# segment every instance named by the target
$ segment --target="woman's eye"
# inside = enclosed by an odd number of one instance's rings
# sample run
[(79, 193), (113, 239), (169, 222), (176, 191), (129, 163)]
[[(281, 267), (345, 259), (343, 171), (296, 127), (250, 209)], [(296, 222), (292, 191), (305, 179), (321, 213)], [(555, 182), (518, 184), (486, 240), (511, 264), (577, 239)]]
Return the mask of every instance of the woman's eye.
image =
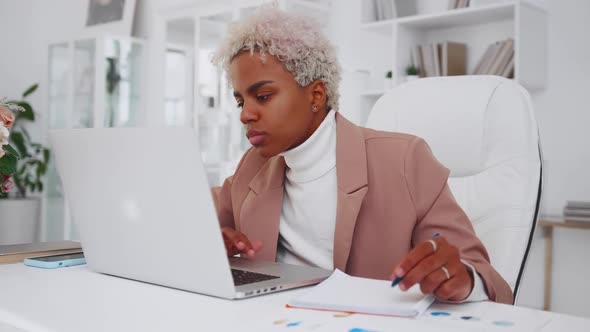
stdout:
[(242, 108), (243, 106), (243, 102), (238, 102), (236, 106), (238, 108)]
[(271, 96), (268, 94), (266, 95), (258, 95), (257, 98), (258, 101), (264, 101), (269, 100), (267, 99)]

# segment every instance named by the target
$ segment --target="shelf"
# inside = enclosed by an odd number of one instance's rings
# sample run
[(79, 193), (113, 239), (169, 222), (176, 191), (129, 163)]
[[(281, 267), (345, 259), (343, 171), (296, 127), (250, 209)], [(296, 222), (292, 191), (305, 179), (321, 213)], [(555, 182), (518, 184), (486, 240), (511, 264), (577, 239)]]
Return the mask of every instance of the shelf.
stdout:
[(317, 2), (315, 2), (307, 0), (291, 0), (290, 2), (289, 0), (289, 5), (293, 5), (300, 6), (315, 10), (321, 11), (326, 13), (330, 13), (331, 9), (329, 5)]
[(406, 27), (418, 29), (438, 29), (469, 25), (483, 24), (506, 20), (514, 19), (515, 11), (515, 3), (507, 3), (480, 7), (455, 9), (433, 14), (416, 15), (387, 20), (364, 23), (360, 26), (365, 30), (388, 35), (392, 35), (393, 31), (393, 25), (398, 24)]
[(419, 29), (437, 29), (468, 25), (472, 25), (490, 23), (500, 21), (513, 19), (515, 11), (515, 3), (509, 3), (507, 4), (502, 4), (478, 7), (470, 8), (466, 8), (450, 10), (440, 13), (413, 16), (401, 18), (394, 21), (398, 24)]
[(392, 35), (393, 31), (393, 23), (397, 20), (393, 19), (388, 19), (390, 20), (384, 20), (372, 22), (364, 23), (360, 24), (362, 28), (367, 31), (379, 33), (379, 34)]
[(373, 90), (368, 90), (361, 92), (361, 94), (360, 95), (364, 97), (378, 97), (382, 96), (385, 92), (385, 90), (383, 89), (375, 89)]

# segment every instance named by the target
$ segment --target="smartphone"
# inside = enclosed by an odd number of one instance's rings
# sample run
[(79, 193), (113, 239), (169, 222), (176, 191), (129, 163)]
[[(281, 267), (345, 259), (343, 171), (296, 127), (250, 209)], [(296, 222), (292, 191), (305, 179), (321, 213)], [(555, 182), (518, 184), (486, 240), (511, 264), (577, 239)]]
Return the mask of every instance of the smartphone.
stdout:
[(50, 269), (64, 267), (86, 264), (83, 252), (73, 253), (56, 255), (37, 257), (26, 258), (23, 263), (28, 266)]

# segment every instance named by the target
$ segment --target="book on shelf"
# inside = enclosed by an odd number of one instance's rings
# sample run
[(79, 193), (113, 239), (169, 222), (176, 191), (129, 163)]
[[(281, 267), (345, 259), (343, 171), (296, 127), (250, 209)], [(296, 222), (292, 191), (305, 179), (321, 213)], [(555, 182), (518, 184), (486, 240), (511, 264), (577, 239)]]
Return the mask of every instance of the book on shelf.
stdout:
[(503, 72), (499, 75), (503, 77), (510, 78), (514, 77), (514, 56), (513, 54), (510, 58), (510, 60), (507, 65)]
[(462, 75), (466, 75), (467, 48), (465, 44), (454, 42), (446, 41), (441, 43), (434, 43), (423, 45), (419, 45), (412, 48), (412, 61), (420, 70), (420, 75), (424, 77), (443, 76)]
[(394, 5), (397, 16), (395, 17), (403, 17), (417, 15), (417, 8), (416, 1), (414, 0), (397, 0), (393, 1), (393, 0), (392, 1)]
[(578, 208), (565, 207), (563, 211), (564, 216), (568, 216), (585, 217), (590, 217), (590, 209)]
[(470, 0), (469, 3), (469, 7), (481, 7), (498, 4), (511, 2), (510, 1), (512, 0)]
[(418, 45), (416, 45), (411, 48), (411, 57), (412, 65), (417, 68), (422, 68), (423, 66), (423, 60), (421, 57), (420, 50), (420, 46)]
[(427, 45), (420, 45), (419, 48), (420, 57), (422, 60), (420, 69), (421, 73), (420, 77), (421, 76), (426, 77), (430, 77), (435, 76), (434, 69), (434, 65), (433, 53), (431, 49), (432, 43)]
[(397, 17), (397, 12), (394, 0), (372, 0), (373, 4), (375, 20), (378, 21), (387, 20), (392, 19)]
[(503, 41), (497, 55), (491, 65), (489, 70), (489, 74), (498, 75), (503, 72), (510, 59), (514, 53), (514, 44), (513, 39), (508, 39)]
[(590, 222), (590, 216), (566, 216), (568, 215), (564, 216), (564, 221), (569, 222)]
[(566, 208), (579, 209), (590, 209), (590, 201), (567, 201), (566, 206)]
[(439, 44), (434, 44), (434, 43), (430, 45), (430, 49), (432, 52), (432, 56), (433, 70), (434, 76), (441, 76), (441, 63), (440, 61), (441, 57), (441, 53), (440, 51), (441, 49)]
[(497, 41), (489, 45), (484, 53), (477, 63), (473, 72), (474, 75), (496, 75), (505, 77), (509, 77), (513, 76), (514, 66), (514, 41), (511, 37), (502, 41)]
[(486, 50), (482, 56), (479, 60), (473, 72), (474, 76), (481, 73), (486, 61), (490, 58), (494, 48), (496, 44), (489, 44)]
[(470, 0), (449, 0), (449, 2), (448, 9), (452, 10), (453, 9), (465, 8), (470, 6)]
[(447, 42), (442, 43), (441, 52), (442, 76), (466, 75), (467, 49), (466, 45), (462, 43), (452, 42), (447, 41)]

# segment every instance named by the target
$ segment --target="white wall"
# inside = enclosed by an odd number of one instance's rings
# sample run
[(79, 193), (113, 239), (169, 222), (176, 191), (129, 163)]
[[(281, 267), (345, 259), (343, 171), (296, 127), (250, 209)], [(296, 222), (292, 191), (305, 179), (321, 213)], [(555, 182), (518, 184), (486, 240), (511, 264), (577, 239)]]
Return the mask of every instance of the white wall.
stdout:
[[(560, 214), (566, 200), (590, 200), (590, 151), (588, 144), (590, 137), (588, 126), (590, 118), (590, 40), (587, 33), (590, 29), (590, 2), (585, 0), (539, 0), (535, 2), (547, 9), (549, 15), (548, 30), (548, 54), (547, 89), (533, 96), (544, 152), (546, 179), (542, 208), (543, 214)], [(590, 268), (586, 254), (590, 248), (590, 231), (570, 230), (561, 229), (554, 232), (554, 258), (553, 273), (552, 310), (590, 317), (590, 308), (586, 299), (590, 294), (590, 286), (587, 282), (590, 278)], [(531, 267), (527, 276), (522, 301), (535, 306), (542, 301), (542, 267), (544, 248), (542, 241), (536, 240)]]
[[(590, 43), (586, 33), (590, 30), (590, 1), (582, 0), (533, 0), (547, 9), (549, 15), (548, 38), (548, 76), (547, 89), (533, 96), (540, 128), (546, 163), (547, 178), (542, 209), (544, 214), (559, 214), (567, 199), (590, 200), (590, 177), (587, 172), (590, 167), (590, 150), (585, 146), (590, 140), (590, 132), (587, 128), (590, 121), (590, 104), (587, 97), (590, 92)], [(40, 90), (30, 99), (44, 121), (46, 112), (47, 92), (47, 44), (51, 41), (63, 40), (78, 35), (83, 25), (86, 1), (74, 0), (0, 0), (0, 96), (18, 97), (23, 90), (34, 82), (41, 82)], [(590, 296), (590, 285), (585, 281), (590, 279), (590, 267), (584, 253), (590, 249), (590, 231), (558, 230), (554, 235), (553, 310), (590, 317), (590, 307), (585, 299)], [(537, 232), (519, 304), (541, 308), (543, 299), (543, 247), (541, 232)], [(149, 38), (155, 9), (165, 6), (182, 4), (188, 0), (138, 0), (134, 28), (135, 35)], [(342, 53), (342, 59), (353, 68), (357, 65), (360, 54), (353, 54), (358, 48), (354, 36), (341, 34), (334, 37)], [(353, 29), (355, 22), (349, 20), (358, 15), (354, 7), (338, 7), (339, 18), (334, 22), (344, 31)], [(332, 1), (338, 5), (344, 2)]]

